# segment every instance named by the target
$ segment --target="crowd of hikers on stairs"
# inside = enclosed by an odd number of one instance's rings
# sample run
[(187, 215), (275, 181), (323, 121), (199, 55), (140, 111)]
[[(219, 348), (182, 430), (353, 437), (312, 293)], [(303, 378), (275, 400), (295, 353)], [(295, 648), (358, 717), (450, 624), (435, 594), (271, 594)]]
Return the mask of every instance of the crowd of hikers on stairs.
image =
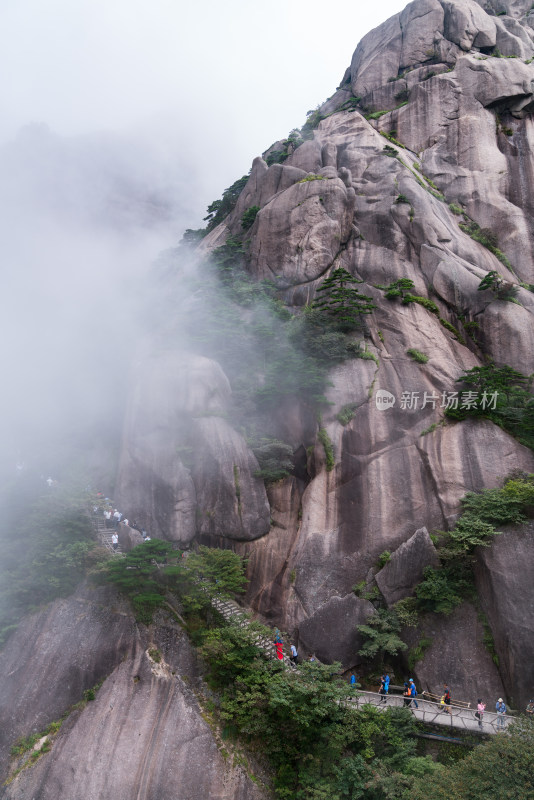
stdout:
[(97, 519), (103, 517), (105, 529), (112, 531), (110, 537), (112, 548), (115, 552), (120, 552), (119, 538), (118, 533), (120, 526), (128, 527), (133, 530), (135, 530), (142, 535), (144, 541), (150, 541), (151, 538), (145, 529), (135, 520), (131, 522), (114, 505), (113, 501), (109, 498), (105, 497), (102, 505), (93, 505), (93, 516)]
[[(111, 546), (114, 552), (120, 553), (118, 532), (122, 526), (135, 530), (140, 534), (145, 542), (152, 540), (147, 531), (135, 521), (130, 522), (115, 506), (114, 502), (109, 497), (103, 497), (100, 505), (94, 505), (92, 510), (95, 520), (100, 520), (96, 525), (97, 529), (101, 528), (102, 519), (106, 530), (111, 531)], [(414, 709), (418, 709), (419, 705), (417, 700), (418, 694), (413, 678), (409, 678), (402, 686), (393, 687), (403, 696), (403, 706)], [(423, 691), (423, 698), (439, 705), (440, 712), (451, 715), (451, 692), (448, 684), (444, 683), (442, 692), (437, 696)], [(378, 693), (381, 697), (378, 705), (387, 704), (391, 683), (389, 674), (385, 672), (381, 676)], [(506, 725), (505, 718), (508, 710), (502, 698), (498, 698), (495, 707), (495, 712), (497, 716), (497, 730), (504, 730)], [(284, 640), (279, 629), (275, 628), (273, 642), (277, 659), (283, 661), (287, 657), (284, 653)], [(482, 731), (484, 714), (486, 710), (486, 703), (479, 697), (474, 715), (478, 722), (478, 726)], [(296, 645), (292, 643), (290, 647), (289, 664), (295, 669), (299, 663), (299, 657)], [(356, 689), (362, 688), (357, 675), (352, 671), (348, 679), (350, 684)], [(534, 718), (534, 699), (530, 699), (525, 712), (529, 718)], [(459, 705), (467, 710), (471, 708), (471, 703), (458, 701)], [(311, 654), (306, 659), (311, 662), (317, 661), (315, 655)]]

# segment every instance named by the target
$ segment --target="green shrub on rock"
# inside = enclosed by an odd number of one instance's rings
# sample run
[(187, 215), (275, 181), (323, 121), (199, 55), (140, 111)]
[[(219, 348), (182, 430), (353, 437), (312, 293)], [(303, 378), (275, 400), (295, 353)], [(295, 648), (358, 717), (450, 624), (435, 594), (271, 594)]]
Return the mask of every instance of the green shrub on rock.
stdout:
[(260, 209), (259, 206), (255, 205), (248, 208), (243, 214), (241, 220), (241, 224), (244, 230), (248, 230), (253, 225), (257, 215)]

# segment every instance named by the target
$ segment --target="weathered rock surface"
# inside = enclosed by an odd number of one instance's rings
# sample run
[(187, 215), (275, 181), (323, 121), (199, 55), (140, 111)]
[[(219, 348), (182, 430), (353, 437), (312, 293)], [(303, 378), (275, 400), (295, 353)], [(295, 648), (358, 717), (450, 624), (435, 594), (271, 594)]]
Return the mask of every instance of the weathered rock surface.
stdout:
[(392, 606), (399, 600), (412, 595), (416, 586), (423, 579), (423, 570), (428, 566), (438, 566), (439, 560), (437, 553), (426, 528), (422, 528), (417, 531), (392, 554), (389, 562), (376, 574), (375, 579), (378, 586), (388, 605)]
[(289, 284), (306, 282), (317, 279), (332, 263), (351, 234), (355, 202), (355, 193), (353, 187), (347, 188), (334, 170), (336, 177), (311, 174), (309, 180), (300, 181), (272, 200), (257, 215), (251, 254), (251, 268), (259, 278), (271, 278), (279, 277)]
[(121, 522), (117, 530), (120, 548), (122, 552), (128, 552), (138, 545), (143, 543), (143, 537), (141, 533), (135, 529), (133, 529)]
[(186, 544), (207, 528), (213, 533), (239, 539), (255, 538), (266, 533), (269, 527), (269, 509), (263, 482), (253, 476), (260, 467), (243, 438), (228, 425), (222, 416), (229, 403), (231, 391), (228, 380), (217, 363), (207, 358), (170, 353), (148, 360), (140, 367), (127, 414), (116, 496), (119, 504), (131, 518), (135, 518), (153, 536)]
[[(33, 797), (68, 800), (129, 800), (133, 798), (186, 798), (190, 800), (261, 800), (263, 794), (242, 769), (227, 765), (190, 687), (199, 678), (195, 658), (185, 635), (175, 624), (155, 625), (150, 639), (146, 630), (138, 630), (128, 612), (108, 612), (104, 623), (102, 611), (83, 594), (54, 604), (50, 611), (35, 615), (12, 641), (9, 652), (12, 659), (25, 661), (23, 670), (16, 669), (3, 681), (2, 694), (15, 692), (18, 706), (2, 719), (1, 733), (4, 768), (7, 762), (6, 752), (16, 736), (42, 729), (49, 720), (59, 718), (74, 700), (81, 700), (81, 692), (108, 674), (94, 701), (80, 711), (73, 711), (63, 724), (48, 753), (40, 757), (34, 766), (24, 769), (5, 789), (4, 797), (14, 800)], [(98, 601), (117, 602), (109, 591), (97, 590)], [(162, 659), (155, 663), (149, 651), (159, 647)], [(82, 620), (77, 608), (85, 598), (84, 612)], [(31, 648), (33, 657), (25, 659), (24, 648)], [(128, 647), (119, 652), (128, 631)], [(118, 619), (124, 630), (118, 629), (114, 617)], [(110, 644), (119, 635), (112, 653)]]
[(309, 654), (314, 654), (321, 661), (329, 663), (339, 660), (345, 670), (361, 663), (363, 659), (358, 654), (358, 650), (363, 646), (363, 638), (357, 630), (357, 626), (365, 623), (375, 610), (370, 602), (357, 597), (352, 593), (342, 597), (332, 597), (329, 601), (319, 608), (317, 612), (300, 625), (298, 635), (300, 648)]
[[(231, 547), (250, 558), (248, 599), (256, 610), (286, 629), (323, 629), (311, 621), (349, 595), (354, 584), (366, 578), (382, 550), (396, 551), (419, 529), (447, 529), (455, 523), (465, 491), (496, 487), (514, 467), (534, 472), (534, 454), (488, 420), (443, 425), (444, 397), (460, 389), (456, 379), (465, 371), (493, 360), (530, 374), (534, 368), (534, 242), (534, 125), (534, 63), (534, 16), (527, 1), (516, 0), (417, 0), (361, 40), (337, 92), (318, 110), (324, 117), (308, 140), (289, 153), (283, 164), (268, 165), (262, 157), (254, 161), (249, 179), (232, 214), (202, 242), (204, 253), (223, 243), (228, 234), (242, 234), (241, 215), (254, 204), (261, 208), (246, 236), (246, 267), (253, 278), (270, 280), (293, 314), (312, 302), (322, 281), (338, 265), (352, 274), (376, 304), (365, 339), (366, 359), (354, 359), (332, 369), (322, 424), (333, 446), (335, 465), (329, 472), (317, 422), (304, 398), (286, 398), (269, 420), (269, 430), (295, 448), (295, 476), (269, 489), (271, 526), (263, 493), (254, 478), (254, 462), (243, 440), (220, 418), (199, 419), (192, 410), (186, 426), (201, 444), (190, 463), (177, 457), (177, 447), (188, 446), (171, 377), (162, 389), (172, 402), (134, 398), (127, 425), (119, 485), (161, 535), (184, 542), (199, 533), (204, 541)], [(496, 299), (492, 292), (477, 290), (482, 278), (493, 269), (516, 291), (519, 304)], [(385, 300), (383, 288), (399, 278), (410, 278), (421, 304)], [(464, 647), (449, 618), (436, 621), (436, 636)], [(463, 667), (455, 675), (457, 693), (477, 691)], [(340, 649), (331, 636), (319, 644), (325, 660), (333, 660)], [(377, 391), (392, 393), (396, 403), (384, 412), (376, 403)], [(491, 628), (505, 630), (504, 607), (495, 606)], [(425, 680), (438, 684), (439, 665), (429, 659)], [(425, 364), (415, 363), (406, 352), (414, 348), (429, 356)], [(249, 500), (236, 496), (235, 464)], [(350, 406), (353, 416), (343, 425), (337, 415)], [(341, 110), (341, 104), (359, 97), (357, 109)], [(172, 376), (164, 361), (154, 365), (156, 383), (158, 370)], [(474, 666), (485, 663), (485, 651), (477, 648)], [(529, 572), (522, 564), (509, 563), (509, 571)], [(393, 598), (398, 589), (380, 579)], [(507, 667), (507, 683), (520, 671)], [(217, 412), (231, 401), (227, 390)]]
[(192, 475), (196, 489), (198, 516), (197, 526), (199, 534), (207, 534), (241, 540), (257, 539), (267, 533), (270, 526), (270, 512), (263, 481), (253, 474), (259, 470), (258, 462), (242, 438), (223, 418), (208, 418), (195, 420), (191, 439), (196, 443)]
[(497, 668), (484, 644), (484, 626), (473, 606), (468, 603), (464, 603), (449, 616), (438, 616), (433, 619), (425, 620), (417, 636), (430, 639), (432, 643), (415, 667), (415, 674), (418, 684), (418, 691), (425, 691), (440, 696), (445, 682), (449, 685), (453, 698), (471, 703), (472, 707), (476, 706), (477, 699), (481, 697), (490, 709), (499, 697), (505, 697), (506, 693)]
[(83, 585), (72, 597), (56, 601), (45, 609), (25, 619), (0, 655), (0, 666), (2, 677), (0, 688), (0, 769), (3, 773), (9, 758), (9, 748), (18, 738), (43, 729), (51, 722), (60, 718), (69, 706), (81, 700), (84, 691), (92, 687), (112, 672), (123, 659), (131, 654), (134, 644), (136, 627), (126, 602), (112, 589)]
[(500, 528), (506, 532), (494, 539), (490, 547), (478, 549), (476, 571), (477, 589), (491, 628), (499, 661), (499, 667), (513, 707), (522, 710), (534, 694), (534, 563), (532, 555), (534, 551), (534, 522), (514, 529)]

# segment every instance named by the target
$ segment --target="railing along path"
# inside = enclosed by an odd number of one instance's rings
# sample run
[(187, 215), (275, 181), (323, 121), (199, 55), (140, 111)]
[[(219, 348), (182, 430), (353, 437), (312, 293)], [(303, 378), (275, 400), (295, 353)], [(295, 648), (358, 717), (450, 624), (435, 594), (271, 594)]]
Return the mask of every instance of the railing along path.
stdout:
[[(476, 709), (469, 708), (470, 704), (462, 701), (452, 702), (445, 712), (443, 704), (424, 698), (425, 693), (416, 698), (419, 707), (415, 707), (413, 697), (409, 703), (402, 695), (389, 694), (385, 697), (379, 693), (357, 690), (356, 696), (349, 699), (349, 703), (359, 708), (364, 705), (372, 705), (383, 711), (390, 707), (408, 707), (416, 719), (425, 723), (460, 729), (476, 733), (493, 734), (505, 731), (511, 719), (508, 715), (502, 715), (489, 711), (484, 711), (481, 726), (475, 715)], [(241, 627), (247, 627), (249, 623), (249, 616), (236, 602), (228, 598), (214, 597), (211, 601), (212, 606), (228, 621), (234, 621)], [(100, 542), (115, 555), (125, 555), (119, 550), (114, 550), (111, 538), (113, 531), (105, 527), (105, 519), (98, 517), (92, 519), (96, 534)], [(274, 642), (258, 634), (253, 642), (270, 658), (278, 658)], [(283, 662), (286, 667), (295, 670), (295, 666), (288, 656), (284, 653)]]
[(451, 728), (457, 728), (476, 733), (495, 734), (506, 730), (511, 718), (507, 715), (500, 715), (495, 712), (487, 711), (483, 712), (482, 725), (479, 727), (479, 721), (475, 716), (476, 709), (467, 708), (465, 703), (460, 702), (457, 706), (453, 701), (448, 707), (449, 711), (444, 711), (443, 705), (433, 701), (424, 699), (423, 695), (417, 695), (418, 708), (416, 708), (412, 698), (410, 703), (404, 702), (410, 699), (399, 695), (387, 695), (384, 701), (384, 696), (377, 693), (358, 690), (358, 694), (349, 701), (358, 707), (370, 704), (384, 710), (388, 707), (399, 707), (408, 706), (415, 718), (427, 724), (434, 724)]

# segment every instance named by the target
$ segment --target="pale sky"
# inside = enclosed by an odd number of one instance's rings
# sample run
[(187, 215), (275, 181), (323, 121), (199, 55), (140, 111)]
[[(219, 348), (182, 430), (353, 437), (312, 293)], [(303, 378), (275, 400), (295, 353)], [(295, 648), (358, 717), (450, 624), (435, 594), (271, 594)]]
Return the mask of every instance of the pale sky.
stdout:
[(248, 170), (252, 159), (271, 144), (305, 121), (305, 113), (334, 92), (361, 36), (407, 5), (403, 0), (387, 0), (374, 4), (341, 0), (296, 0), (283, 4), (252, 3), (244, 0), (208, 0), (198, 3), (169, 0), (2, 0), (0, 15), (0, 143), (13, 137), (18, 129), (29, 122), (45, 122), (56, 134), (71, 135), (103, 130), (143, 136), (165, 161), (182, 162), (193, 172), (194, 213), (198, 213), (198, 204), (218, 198), (223, 189)]

